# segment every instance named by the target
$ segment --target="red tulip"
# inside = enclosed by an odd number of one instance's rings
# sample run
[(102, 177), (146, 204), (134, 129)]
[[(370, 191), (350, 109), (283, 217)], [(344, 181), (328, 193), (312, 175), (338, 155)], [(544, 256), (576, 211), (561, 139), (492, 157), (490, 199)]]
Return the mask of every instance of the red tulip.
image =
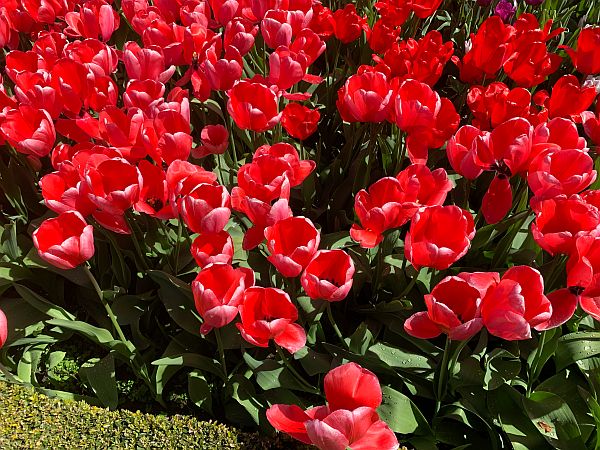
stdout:
[(212, 154), (217, 155), (225, 153), (229, 142), (229, 132), (224, 126), (219, 124), (220, 125), (208, 125), (203, 128), (201, 132), (201, 137), (202, 145), (192, 149), (192, 155), (196, 158), (202, 158)]
[(93, 226), (87, 224), (81, 214), (75, 211), (69, 211), (60, 214), (54, 218), (44, 220), (39, 227), (33, 232), (33, 242), (41, 258), (60, 269), (71, 269), (90, 259), (94, 253)]
[(159, 111), (158, 107), (164, 102), (165, 85), (160, 82), (152, 80), (131, 80), (128, 84), (123, 96), (123, 102), (126, 109), (139, 108), (143, 113), (145, 117), (155, 118)]
[(395, 27), (388, 23), (383, 19), (381, 20), (377, 20), (374, 25), (369, 36), (368, 41), (369, 47), (376, 53), (381, 54), (386, 52), (397, 40), (400, 33), (400, 27)]
[(291, 185), (290, 184), (289, 177), (291, 171), (291, 167), (285, 160), (271, 156), (265, 156), (255, 159), (250, 163), (241, 166), (238, 172), (238, 185), (237, 189), (243, 191), (245, 195), (249, 196), (268, 203), (277, 198), (282, 198), (289, 199)]
[(461, 62), (457, 57), (451, 58), (458, 66), (460, 70), (460, 78), (463, 82), (472, 84), (482, 82), (484, 77), (490, 79), (494, 79), (497, 73), (511, 54), (511, 47), (510, 43), (515, 33), (515, 28), (510, 25), (505, 25), (500, 17), (494, 15), (486, 19), (479, 28), (476, 34), (471, 34), (471, 43), (466, 53)]
[(215, 234), (201, 234), (194, 239), (190, 250), (197, 264), (201, 268), (213, 263), (231, 264), (233, 258), (234, 250), (233, 241), (229, 233), (224, 230)]
[(389, 103), (392, 96), (392, 91), (384, 74), (379, 72), (366, 72), (350, 76), (346, 81), (344, 85), (338, 92), (338, 98), (336, 104), (343, 120), (347, 122), (383, 122), (388, 116)]
[(350, 256), (342, 250), (337, 249), (335, 250), (322, 250), (318, 251), (306, 267), (301, 277), (301, 283), (307, 295), (312, 299), (320, 299), (332, 302), (341, 301), (347, 296), (352, 286), (355, 269), (354, 264)]
[(450, 163), (455, 172), (466, 178), (472, 180), (478, 177), (484, 171), (477, 163), (477, 149), (479, 145), (487, 145), (487, 141), (489, 134), (473, 126), (466, 125), (458, 129), (455, 135), (451, 137), (447, 144), (446, 149), (447, 156)]
[(453, 134), (458, 127), (459, 117), (451, 101), (446, 98), (442, 98), (426, 84), (413, 80), (406, 80), (400, 84), (395, 101), (395, 122), (400, 129), (408, 134), (406, 146), (412, 163), (424, 164), (427, 160), (428, 149), (441, 147)]
[(251, 344), (261, 347), (267, 347), (271, 338), (278, 345), (293, 353), (304, 347), (306, 343), (306, 334), (303, 328), (294, 322), (298, 319), (298, 310), (291, 301), (287, 293), (279, 289), (275, 288), (251, 287), (244, 292), (243, 301), (239, 306), (241, 322), (236, 324), (243, 338)]
[(564, 75), (553, 85), (552, 92), (547, 105), (550, 118), (559, 117), (571, 118), (575, 121), (583, 111), (587, 110), (594, 100), (596, 96), (596, 89), (592, 86), (582, 86), (577, 78), (573, 75)]
[(134, 205), (135, 210), (163, 220), (168, 219), (175, 218), (176, 216), (170, 203), (169, 192), (166, 179), (166, 174), (161, 167), (153, 164), (147, 160), (141, 160), (138, 165), (139, 170), (142, 178), (142, 184), (138, 200)]
[(92, 213), (96, 208), (94, 204), (90, 201), (88, 197), (85, 183), (81, 183), (81, 178), (77, 170), (73, 165), (67, 163), (61, 165), (57, 172), (53, 172), (44, 176), (40, 179), (39, 183), (46, 206), (54, 212), (59, 213), (70, 211), (76, 211), (85, 217)]
[(287, 90), (302, 80), (305, 76), (308, 65), (308, 59), (302, 54), (298, 54), (283, 46), (279, 46), (269, 57), (269, 74), (268, 78), (269, 82), (276, 85), (280, 90)]
[(383, 233), (388, 230), (397, 228), (409, 221), (419, 207), (416, 203), (417, 193), (412, 186), (408, 186), (408, 192), (404, 190), (402, 184), (396, 178), (386, 177), (377, 181), (366, 190), (359, 191), (355, 197), (355, 212), (361, 224), (362, 228), (353, 223), (350, 233), (351, 237), (364, 248), (373, 248), (383, 240)]
[(221, 328), (234, 320), (238, 313), (238, 307), (242, 301), (244, 292), (254, 284), (254, 274), (252, 270), (240, 267), (235, 270), (230, 264), (216, 263), (205, 266), (198, 274), (192, 284), (192, 288), (196, 309), (203, 319), (203, 323), (200, 329), (201, 334), (207, 334), (214, 328)]
[[(448, 178), (447, 172), (443, 168), (439, 168), (432, 171), (425, 165), (419, 164), (412, 164), (398, 173), (396, 177), (402, 186), (402, 190), (408, 194), (408, 197), (414, 197), (417, 205), (426, 206), (442, 205), (445, 201), (448, 193), (452, 190), (453, 184)], [(416, 211), (415, 208), (411, 217)]]
[(243, 68), (243, 61), (238, 49), (230, 45), (226, 50), (222, 58), (219, 58), (217, 53), (211, 50), (206, 53), (206, 58), (203, 62), (202, 67), (205, 75), (210, 83), (213, 90), (227, 90), (231, 89), (235, 82), (241, 79)]
[(236, 48), (241, 56), (243, 56), (251, 50), (255, 42), (255, 37), (258, 32), (258, 26), (247, 20), (238, 18), (235, 18), (226, 25), (223, 40), (224, 47), (232, 46)]
[(436, 285), (430, 294), (425, 295), (426, 312), (419, 312), (414, 314), (404, 322), (404, 327), (407, 333), (417, 338), (428, 339), (436, 337), (442, 333), (446, 333), (451, 340), (464, 340), (468, 339), (480, 331), (483, 326), (480, 309), (482, 300), (491, 286), (499, 282), (499, 273), (466, 273), (462, 272), (456, 276), (449, 276), (445, 278)]
[(152, 80), (164, 83), (170, 79), (175, 70), (175, 66), (166, 67), (164, 55), (162, 49), (156, 46), (146, 46), (141, 49), (136, 42), (131, 41), (124, 44), (123, 51), (123, 59), (129, 80)]
[(600, 146), (600, 117), (596, 114), (591, 111), (585, 111), (581, 113), (581, 117), (583, 124), (584, 129), (586, 134), (589, 138), (596, 146)]
[(291, 187), (294, 187), (300, 185), (316, 167), (316, 163), (311, 160), (300, 160), (297, 150), (291, 145), (287, 143), (279, 143), (272, 145), (264, 145), (255, 150), (253, 161), (257, 161), (261, 157), (276, 158), (285, 162), (288, 164), (291, 170), (287, 174)]
[(304, 141), (316, 131), (320, 117), (320, 113), (317, 109), (312, 110), (304, 106), (297, 103), (288, 103), (282, 112), (281, 123), (283, 127), (290, 136)]
[(427, 84), (431, 86), (435, 85), (441, 76), (445, 65), (450, 59), (454, 51), (454, 47), (452, 42), (443, 42), (441, 32), (434, 30), (429, 32), (422, 38), (418, 41), (412, 38), (395, 43), (385, 52), (383, 59), (379, 58), (373, 58), (378, 62), (382, 62), (390, 68), (392, 77), (401, 77), (401, 79), (413, 79)]
[(416, 213), (412, 220), (410, 229), (406, 236), (405, 243), (405, 256), (417, 270), (423, 266), (443, 270), (448, 268), (466, 253), (475, 234), (474, 222), (470, 213), (456, 206), (435, 206), (423, 208)]
[(170, 202), (174, 209), (174, 213), (176, 216), (181, 204), (181, 198), (187, 195), (200, 184), (215, 184), (217, 177), (215, 173), (208, 171), (199, 166), (186, 161), (176, 160), (168, 166), (166, 174), (167, 186), (170, 197)]
[(0, 131), (8, 142), (18, 151), (23, 154), (41, 157), (46, 156), (52, 150), (56, 137), (56, 133), (52, 119), (48, 113), (44, 110), (39, 110), (31, 106), (23, 105), (16, 109), (12, 109), (5, 113), (3, 119), (0, 124)]
[(535, 240), (541, 247), (552, 255), (559, 253), (564, 254), (569, 254), (574, 250), (576, 239), (580, 236), (598, 229), (600, 225), (600, 214), (595, 206), (587, 203), (576, 195), (569, 197), (562, 195), (539, 202), (535, 207), (536, 219), (531, 226), (532, 234)]
[(594, 161), (586, 152), (576, 149), (550, 149), (538, 155), (531, 163), (527, 179), (528, 183), (536, 198), (551, 198), (561, 194), (569, 195), (581, 192), (595, 181), (597, 174), (593, 169)]
[(336, 10), (333, 14), (333, 22), (335, 37), (345, 44), (352, 42), (359, 38), (362, 32), (365, 31), (368, 35), (369, 31), (369, 27), (365, 18), (358, 15), (354, 4), (349, 3), (342, 9)]
[(306, 58), (306, 62), (307, 66), (312, 65), (315, 61), (326, 49), (326, 44), (315, 32), (307, 28), (304, 28), (296, 35), (292, 43), (290, 44), (289, 49), (293, 52), (304, 55)]
[(586, 27), (581, 29), (577, 42), (577, 49), (575, 50), (565, 46), (560, 47), (565, 49), (569, 55), (574, 65), (580, 73), (587, 75), (600, 74), (600, 27), (595, 27)]
[(318, 248), (320, 241), (320, 234), (309, 219), (302, 217), (291, 217), (280, 221), (265, 229), (265, 236), (269, 253), (268, 259), (284, 277), (297, 277), (311, 260)]
[(375, 408), (381, 404), (382, 395), (377, 376), (355, 363), (348, 363), (331, 370), (325, 377), (325, 390), (328, 406), (318, 406), (305, 411), (295, 405), (286, 405), (276, 404), (267, 409), (267, 418), (274, 427), (305, 443), (314, 445), (321, 450), (343, 450), (347, 448), (367, 450), (395, 450), (399, 447), (395, 435), (384, 422), (380, 420)]
[(483, 130), (489, 130), (512, 118), (521, 117), (528, 119), (533, 124), (544, 122), (547, 120), (547, 110), (538, 112), (531, 106), (532, 98), (531, 93), (526, 89), (517, 87), (511, 90), (504, 83), (498, 82), (494, 82), (484, 88), (483, 86), (473, 86), (469, 91), (467, 98), (468, 105), (474, 116), (472, 125)]
[(181, 205), (181, 215), (185, 223), (193, 232), (200, 233), (214, 234), (221, 232), (227, 223), (231, 214), (230, 205), (230, 196), (225, 187), (218, 185), (208, 184), (204, 183), (199, 185), (183, 198)]
[(506, 340), (521, 340), (531, 338), (531, 328), (541, 331), (548, 327), (548, 322), (552, 316), (553, 308), (551, 302), (543, 293), (544, 287), (542, 276), (537, 270), (527, 266), (514, 266), (507, 270), (497, 284), (489, 289), (482, 303), (481, 311), (483, 322), (488, 331), (492, 334)]
[(511, 209), (513, 196), (509, 178), (504, 174), (499, 174), (494, 177), (482, 199), (481, 211), (487, 224), (494, 224), (502, 220)]
[(54, 23), (57, 17), (63, 17), (67, 9), (67, 4), (65, 1), (57, 0), (23, 0), (21, 5), (26, 12), (31, 16), (35, 22), (50, 24)]
[(142, 178), (138, 169), (123, 159), (119, 158), (111, 158), (102, 154), (90, 156), (85, 171), (85, 180), (89, 189), (89, 198), (97, 207), (108, 214), (117, 215), (121, 215), (128, 209), (138, 200)]
[(105, 42), (109, 41), (114, 31), (118, 29), (120, 23), (118, 14), (111, 5), (101, 0), (93, 0), (79, 5), (78, 11), (70, 11), (65, 14), (65, 20), (68, 26), (64, 31), (67, 36), (91, 38), (100, 38)]
[(6, 316), (2, 310), (0, 310), (0, 348), (5, 344), (8, 336), (8, 324)]
[(286, 11), (273, 9), (268, 11), (267, 11), (261, 22), (260, 29), (265, 43), (269, 48), (274, 49), (280, 46), (289, 46), (291, 42), (293, 33), (293, 29)]
[(281, 115), (278, 111), (278, 103), (276, 94), (270, 88), (263, 84), (246, 80), (242, 80), (235, 83), (231, 90), (228, 92), (229, 98), (227, 105), (227, 109), (237, 126), (243, 129), (248, 129), (258, 132), (262, 132), (271, 129), (279, 122)]
[(555, 150), (559, 148), (564, 149), (574, 149), (587, 151), (587, 143), (585, 138), (579, 136), (577, 125), (569, 119), (561, 118), (554, 118), (547, 122), (538, 124), (534, 129), (533, 138), (533, 143), (531, 160), (544, 151), (551, 149)]
[(182, 113), (170, 109), (159, 112), (153, 122), (153, 124), (158, 140), (155, 151), (150, 154), (156, 162), (163, 161), (169, 164), (176, 160), (187, 160), (191, 152), (192, 141), (189, 116), (185, 117)]

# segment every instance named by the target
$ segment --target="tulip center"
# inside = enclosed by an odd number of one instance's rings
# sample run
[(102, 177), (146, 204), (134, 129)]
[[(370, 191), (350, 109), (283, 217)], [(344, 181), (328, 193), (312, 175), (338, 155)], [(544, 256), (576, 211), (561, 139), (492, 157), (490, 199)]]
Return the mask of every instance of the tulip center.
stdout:
[(339, 283), (335, 280), (332, 278), (323, 277), (322, 279), (326, 281), (327, 281), (333, 285), (337, 287), (340, 287), (340, 283)]
[(504, 161), (505, 160), (498, 160), (493, 164), (491, 168), (497, 173), (499, 178), (505, 177), (509, 179), (512, 175), (512, 174), (510, 169)]
[(568, 288), (570, 292), (571, 293), (576, 296), (580, 296), (585, 290), (585, 288), (581, 286), (572, 286)]
[(146, 201), (147, 204), (152, 207), (155, 211), (159, 211), (164, 205), (161, 199), (157, 198), (148, 198)]

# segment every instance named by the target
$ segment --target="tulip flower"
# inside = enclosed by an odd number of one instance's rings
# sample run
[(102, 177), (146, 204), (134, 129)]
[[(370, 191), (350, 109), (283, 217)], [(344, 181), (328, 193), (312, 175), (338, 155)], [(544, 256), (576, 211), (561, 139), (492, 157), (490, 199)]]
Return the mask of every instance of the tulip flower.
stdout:
[(276, 95), (270, 88), (263, 84), (256, 82), (245, 80), (236, 82), (232, 88), (228, 91), (229, 99), (227, 105), (227, 109), (237, 126), (243, 129), (249, 129), (256, 132), (263, 132), (272, 128), (279, 122), (281, 115), (278, 110), (278, 104)]
[(81, 214), (75, 211), (69, 211), (59, 214), (56, 218), (46, 219), (33, 234), (33, 242), (41, 258), (56, 267), (63, 269), (71, 269), (90, 259), (94, 253), (93, 226), (87, 224)]
[(229, 233), (223, 230), (218, 233), (212, 234), (201, 234), (194, 239), (190, 249), (191, 253), (199, 267), (202, 268), (212, 263), (218, 263), (231, 264), (233, 258), (234, 250), (233, 241)]
[(254, 285), (254, 271), (242, 267), (235, 269), (230, 264), (214, 263), (206, 266), (199, 272), (192, 284), (192, 289), (196, 309), (203, 319), (203, 323), (200, 329), (201, 334), (207, 334), (214, 328), (220, 328), (233, 321), (238, 313), (238, 307), (242, 301), (245, 290)]
[(279, 289), (275, 288), (251, 287), (244, 292), (243, 300), (239, 307), (241, 322), (236, 324), (243, 338), (251, 344), (261, 347), (267, 347), (270, 339), (293, 354), (305, 346), (306, 340), (306, 334), (303, 328), (294, 322), (298, 319), (298, 310), (291, 301), (287, 293)]
[(7, 339), (8, 335), (8, 324), (6, 316), (2, 310), (0, 310), (0, 348), (4, 345)]
[(464, 340), (468, 339), (480, 331), (483, 326), (481, 315), (481, 306), (482, 300), (491, 286), (499, 282), (499, 274), (494, 272), (490, 273), (462, 273), (454, 276), (446, 277), (436, 285), (430, 294), (425, 295), (426, 312), (417, 312), (407, 319), (404, 325), (406, 332), (415, 337), (423, 339), (428, 339), (436, 337), (442, 333), (446, 333), (451, 340)]
[(312, 299), (320, 299), (331, 302), (341, 301), (347, 296), (352, 286), (355, 269), (354, 264), (350, 256), (342, 250), (337, 249), (335, 250), (324, 250), (318, 251), (314, 257), (307, 265), (301, 277), (301, 283), (307, 295)]
[(320, 242), (320, 234), (309, 219), (302, 217), (290, 217), (280, 221), (265, 229), (265, 236), (269, 253), (268, 259), (284, 277), (297, 277), (308, 264), (317, 250)]
[(397, 450), (398, 442), (394, 434), (378, 415), (375, 409), (382, 403), (382, 394), (377, 377), (371, 372), (355, 363), (348, 363), (331, 370), (324, 378), (324, 388), (328, 405), (314, 407), (304, 411), (297, 405), (274, 404), (267, 411), (267, 419), (277, 430), (282, 431), (304, 443), (314, 445), (321, 450), (344, 450), (348, 448), (366, 450)]
[(415, 268), (419, 269), (423, 266), (443, 270), (448, 268), (466, 253), (475, 234), (474, 222), (470, 213), (456, 206), (434, 206), (423, 208), (416, 213), (412, 221), (410, 229), (405, 238), (405, 256)]
[(222, 154), (226, 151), (229, 141), (229, 133), (225, 127), (219, 124), (220, 125), (208, 125), (203, 128), (201, 132), (201, 139), (202, 145), (192, 150), (192, 155), (196, 158), (201, 158), (211, 154), (217, 155)]
[(214, 234), (222, 231), (228, 221), (231, 214), (230, 205), (230, 196), (225, 187), (219, 185), (207, 184), (200, 184), (181, 200), (181, 215), (185, 223), (193, 232)]
[(281, 123), (288, 134), (293, 137), (301, 140), (305, 140), (315, 132), (320, 118), (320, 114), (318, 110), (312, 110), (304, 106), (297, 103), (289, 103), (282, 112)]
[(0, 132), (5, 138), (15, 149), (21, 153), (38, 157), (46, 156), (51, 151), (56, 139), (56, 134), (53, 121), (50, 115), (43, 109), (39, 110), (27, 105), (22, 105), (16, 109), (12, 109), (7, 112), (0, 123)]
[(570, 57), (574, 65), (580, 73), (587, 75), (600, 74), (600, 26), (594, 27), (586, 27), (581, 30), (577, 40), (577, 49), (575, 50), (565, 46), (560, 47), (565, 49)]
[(390, 102), (392, 95), (392, 91), (385, 75), (379, 72), (366, 72), (350, 76), (346, 81), (344, 85), (338, 92), (338, 98), (336, 104), (342, 118), (345, 122), (382, 122), (387, 119)]

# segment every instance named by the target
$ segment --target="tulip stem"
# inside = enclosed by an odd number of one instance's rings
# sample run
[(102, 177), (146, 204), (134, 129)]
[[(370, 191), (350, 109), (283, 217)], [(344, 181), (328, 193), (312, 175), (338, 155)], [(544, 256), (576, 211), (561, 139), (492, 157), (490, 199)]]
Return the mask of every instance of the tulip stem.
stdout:
[(137, 253), (139, 255), (142, 266), (145, 271), (149, 270), (149, 267), (146, 261), (146, 258), (142, 250), (139, 242), (136, 235), (136, 229), (142, 232), (140, 228), (135, 224), (135, 220), (130, 216), (126, 215), (126, 220), (130, 228), (132, 240)]
[(276, 343), (275, 346), (278, 356), (285, 366), (292, 374), (303, 387), (305, 389), (309, 392), (316, 394), (320, 394), (320, 391), (316, 389), (297, 372), (291, 364), (280, 347)]
[(447, 337), (443, 353), (442, 360), (440, 367), (439, 376), (437, 382), (435, 414), (439, 412), (441, 406), (441, 402), (446, 393), (447, 382), (448, 374), (448, 363), (450, 355), (450, 350), (452, 343), (451, 339)]
[(338, 337), (343, 345), (347, 348), (347, 345), (341, 332), (334, 319), (330, 302), (327, 302), (326, 311), (327, 309), (327, 315), (331, 325), (334, 330), (335, 333)]
[(87, 264), (83, 266), (84, 271), (88, 277), (94, 288), (98, 296), (106, 311), (111, 322), (121, 341), (126, 344), (128, 341), (123, 332), (110, 306), (104, 297), (101, 289), (97, 281), (94, 276), (91, 272)]
[(405, 297), (414, 287), (417, 281), (418, 277), (420, 273), (420, 269), (411, 280), (410, 282), (404, 290), (400, 295), (400, 298)]
[(220, 328), (215, 328), (215, 335), (217, 343), (219, 354), (219, 356), (223, 371), (225, 375), (225, 378), (227, 378), (227, 370), (223, 343)]

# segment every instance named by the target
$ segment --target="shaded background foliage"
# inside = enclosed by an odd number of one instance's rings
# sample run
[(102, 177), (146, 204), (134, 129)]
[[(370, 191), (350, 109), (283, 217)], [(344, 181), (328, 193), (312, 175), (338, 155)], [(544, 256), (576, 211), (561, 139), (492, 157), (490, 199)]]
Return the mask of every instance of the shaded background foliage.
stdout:
[[(263, 411), (272, 403), (290, 403), (304, 407), (323, 402), (318, 388), (327, 370), (343, 361), (354, 361), (378, 374), (385, 398), (379, 412), (401, 439), (416, 448), (600, 448), (598, 429), (600, 422), (600, 328), (579, 310), (566, 325), (520, 342), (506, 342), (483, 332), (467, 343), (453, 343), (445, 353), (444, 338), (427, 341), (414, 339), (404, 332), (403, 321), (417, 309), (422, 309), (423, 295), (445, 276), (463, 271), (500, 270), (518, 264), (532, 265), (543, 273), (547, 290), (564, 285), (564, 257), (551, 257), (537, 246), (528, 231), (534, 214), (528, 209), (527, 189), (520, 190), (512, 212), (499, 224), (487, 225), (477, 217), (477, 233), (468, 254), (448, 271), (417, 272), (405, 262), (400, 230), (387, 233), (379, 251), (362, 249), (347, 233), (354, 220), (354, 194), (382, 177), (395, 174), (409, 163), (400, 154), (402, 135), (394, 124), (344, 124), (335, 105), (337, 91), (360, 64), (370, 64), (372, 52), (362, 40), (346, 45), (332, 39), (315, 65), (314, 73), (327, 74), (323, 83), (305, 87), (319, 106), (322, 117), (318, 131), (300, 145), (300, 156), (315, 161), (318, 167), (299, 189), (293, 189), (290, 204), (295, 215), (304, 215), (320, 226), (323, 248), (345, 248), (357, 267), (352, 293), (345, 301), (333, 305), (330, 316), (321, 303), (299, 296), (300, 322), (307, 331), (308, 345), (288, 360), (269, 349), (249, 347), (231, 323), (223, 331), (224, 360), (219, 359), (215, 333), (202, 336), (189, 285), (198, 271), (189, 250), (192, 237), (175, 219), (164, 225), (147, 216), (136, 214), (132, 236), (117, 235), (108, 231), (95, 233), (96, 252), (90, 263), (104, 300), (109, 303), (128, 340), (120, 341), (83, 267), (65, 272), (41, 262), (31, 242), (31, 231), (50, 214), (40, 202), (36, 176), (24, 158), (6, 145), (0, 155), (0, 303), (10, 322), (9, 342), (0, 352), (1, 370), (7, 380), (31, 386), (56, 397), (83, 399), (96, 405), (194, 414), (272, 433)], [(192, 134), (196, 139), (205, 123), (225, 122), (234, 144), (222, 158), (206, 158), (202, 165), (217, 172), (226, 188), (234, 187), (237, 170), (259, 145), (281, 141), (298, 144), (277, 128), (261, 135), (236, 128), (226, 111), (226, 97), (221, 92), (203, 104), (192, 99)], [(480, 8), (474, 2), (446, 0), (435, 15), (423, 21), (413, 17), (403, 27), (418, 37), (435, 28), (455, 44), (455, 53), (462, 56), (467, 38), (490, 13), (492, 7)], [(600, 5), (592, 1), (547, 0), (542, 7), (518, 6), (535, 12), (540, 22), (553, 18), (568, 30), (549, 45), (573, 45), (582, 24), (600, 22)], [(284, 287), (284, 282), (260, 251), (242, 251), (243, 217), (227, 227), (235, 242), (234, 264), (253, 268), (261, 285)], [(458, 81), (458, 69), (449, 63), (435, 89), (452, 100), (464, 123), (469, 123), (470, 113), (464, 102), (468, 86)], [(477, 212), (491, 177), (481, 177), (471, 184), (457, 176), (449, 202)], [(259, 42), (249, 56), (247, 76), (267, 70)], [(138, 37), (123, 23), (110, 42), (118, 45)], [(428, 167), (450, 169), (443, 151), (431, 151)], [(357, 8), (373, 22), (377, 14), (370, 1), (357, 1)], [(541, 86), (550, 88), (567, 68), (567, 63)], [(346, 2), (323, 2), (334, 10)], [(45, 161), (41, 174), (52, 170)], [(120, 65), (117, 78), (125, 73)]]

